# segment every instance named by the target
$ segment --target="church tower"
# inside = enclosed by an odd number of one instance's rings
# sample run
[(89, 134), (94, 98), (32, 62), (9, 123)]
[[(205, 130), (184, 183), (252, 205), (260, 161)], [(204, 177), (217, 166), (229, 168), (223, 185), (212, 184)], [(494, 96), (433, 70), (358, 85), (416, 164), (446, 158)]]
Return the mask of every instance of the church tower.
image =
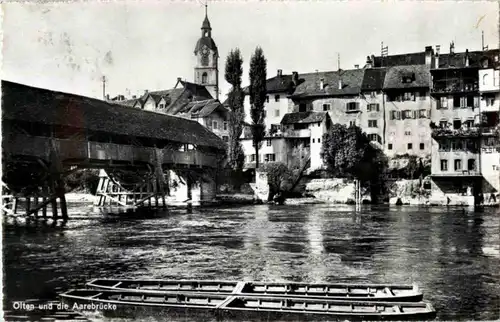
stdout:
[(218, 99), (219, 88), (218, 75), (218, 58), (219, 58), (217, 46), (211, 36), (212, 27), (211, 28), (207, 13), (207, 7), (205, 4), (205, 18), (202, 24), (201, 31), (201, 37), (197, 42), (194, 52), (196, 59), (196, 64), (194, 70), (195, 75), (194, 76), (195, 83), (205, 86), (210, 93), (214, 98)]

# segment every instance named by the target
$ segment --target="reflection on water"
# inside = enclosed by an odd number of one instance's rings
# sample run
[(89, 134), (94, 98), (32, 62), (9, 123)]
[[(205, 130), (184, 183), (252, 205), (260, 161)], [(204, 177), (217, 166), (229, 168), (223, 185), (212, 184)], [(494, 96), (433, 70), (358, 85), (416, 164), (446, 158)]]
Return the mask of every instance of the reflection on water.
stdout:
[(11, 225), (4, 227), (4, 237), (5, 309), (11, 309), (12, 301), (31, 299), (55, 300), (61, 291), (82, 286), (87, 279), (99, 277), (211, 279), (322, 282), (359, 282), (418, 283), (424, 292), (425, 298), (433, 303), (440, 319), (498, 319), (500, 286), (499, 219), (498, 209), (488, 209), (479, 214), (469, 213), (458, 210), (414, 208), (368, 208), (356, 213), (353, 208), (322, 205), (284, 206), (259, 205), (237, 208), (201, 209), (188, 213), (182, 210), (163, 213), (143, 219), (132, 216), (120, 219), (104, 216), (98, 213), (85, 213), (84, 208), (74, 207), (70, 213), (71, 220), (63, 227)]

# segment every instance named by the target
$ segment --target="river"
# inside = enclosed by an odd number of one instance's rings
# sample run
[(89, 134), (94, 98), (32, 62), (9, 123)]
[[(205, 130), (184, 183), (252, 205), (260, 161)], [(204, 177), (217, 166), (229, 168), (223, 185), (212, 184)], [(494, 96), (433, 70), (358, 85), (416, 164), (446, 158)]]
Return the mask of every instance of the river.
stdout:
[(13, 302), (29, 299), (56, 300), (58, 294), (68, 289), (82, 287), (88, 279), (100, 277), (187, 279), (207, 279), (320, 282), (417, 283), (424, 292), (424, 299), (432, 302), (440, 320), (494, 320), (499, 318), (500, 288), (499, 209), (491, 208), (479, 214), (456, 208), (368, 207), (356, 212), (351, 206), (318, 205), (282, 206), (266, 205), (196, 209), (189, 213), (185, 210), (174, 210), (143, 218), (136, 216), (121, 218), (106, 216), (93, 211), (86, 205), (73, 205), (70, 209), (70, 219), (64, 227), (14, 225), (4, 222), (3, 246), (4, 258), (4, 309), (12, 310)]

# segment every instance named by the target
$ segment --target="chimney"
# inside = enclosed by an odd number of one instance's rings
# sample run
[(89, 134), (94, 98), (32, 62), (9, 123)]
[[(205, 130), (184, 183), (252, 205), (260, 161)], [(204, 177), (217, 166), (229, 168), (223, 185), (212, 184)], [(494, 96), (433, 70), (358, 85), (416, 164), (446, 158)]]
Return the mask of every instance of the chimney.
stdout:
[(324, 78), (321, 78), (320, 81), (320, 89), (324, 89), (325, 88), (324, 83)]
[(425, 64), (428, 66), (430, 66), (432, 62), (432, 58), (434, 53), (433, 54), (433, 50), (432, 46), (426, 46), (425, 49)]
[(468, 49), (466, 49), (465, 56), (465, 67), (469, 67), (469, 53)]
[(435, 62), (435, 67), (436, 69), (439, 68), (439, 59), (440, 49), (440, 45), (436, 45), (436, 49)]
[(298, 84), (299, 79), (298, 76), (298, 72), (294, 71), (292, 73), (292, 80), (295, 86), (299, 85)]
[(366, 68), (372, 68), (373, 66), (373, 61), (370, 56), (367, 56), (366, 64)]
[(339, 79), (338, 85), (339, 85), (338, 89), (342, 89), (343, 88), (343, 84), (342, 79)]
[(136, 95), (133, 95), (132, 98), (135, 99), (136, 99)]
[(355, 69), (359, 69), (359, 65), (357, 64), (355, 64), (354, 67)]
[(279, 69), (277, 71), (277, 76), (280, 77), (282, 76), (282, 71), (283, 70)]
[(144, 95), (147, 95), (148, 94), (148, 90), (146, 90), (148, 89), (144, 90)]
[(455, 50), (454, 42), (451, 42), (450, 45), (450, 54), (454, 54), (454, 48)]
[(109, 94), (106, 94), (106, 100), (109, 101), (110, 99)]

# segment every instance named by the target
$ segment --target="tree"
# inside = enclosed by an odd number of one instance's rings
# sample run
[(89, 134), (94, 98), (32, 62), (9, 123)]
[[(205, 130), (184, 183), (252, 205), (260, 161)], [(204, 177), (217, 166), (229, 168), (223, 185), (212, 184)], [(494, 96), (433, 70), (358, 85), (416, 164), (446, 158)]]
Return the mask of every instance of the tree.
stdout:
[(229, 167), (234, 170), (239, 171), (243, 168), (244, 159), (244, 155), (240, 140), (239, 139), (243, 131), (242, 124), (244, 120), (244, 111), (243, 106), (244, 96), (241, 87), (241, 81), (243, 70), (242, 66), (243, 62), (239, 49), (237, 47), (235, 50), (231, 50), (226, 60), (225, 73), (225, 79), (232, 87), (228, 96), (228, 104), (230, 109), (228, 122), (229, 124), (228, 160)]
[(327, 167), (327, 169), (334, 177), (353, 178), (360, 180), (363, 185), (369, 184), (372, 198), (372, 201), (376, 201), (379, 194), (385, 191), (385, 181), (388, 165), (388, 160), (381, 150), (371, 144), (369, 138), (362, 131), (359, 127), (355, 126), (348, 127), (340, 124), (333, 124), (329, 132), (326, 133), (323, 140), (321, 156)]
[(293, 181), (294, 175), (292, 171), (283, 163), (271, 163), (264, 166), (263, 169), (267, 174), (268, 183), (269, 189), (268, 201), (271, 201), (278, 194), (282, 197), (282, 201), (284, 202), (285, 194), (289, 191)]
[(259, 148), (265, 134), (265, 129), (264, 120), (265, 116), (264, 111), (264, 106), (267, 93), (266, 85), (267, 71), (267, 61), (261, 48), (257, 47), (254, 54), (251, 57), (249, 74), (250, 82), (249, 90), (251, 107), (252, 131), (252, 139), (255, 150), (256, 170), (259, 165)]

